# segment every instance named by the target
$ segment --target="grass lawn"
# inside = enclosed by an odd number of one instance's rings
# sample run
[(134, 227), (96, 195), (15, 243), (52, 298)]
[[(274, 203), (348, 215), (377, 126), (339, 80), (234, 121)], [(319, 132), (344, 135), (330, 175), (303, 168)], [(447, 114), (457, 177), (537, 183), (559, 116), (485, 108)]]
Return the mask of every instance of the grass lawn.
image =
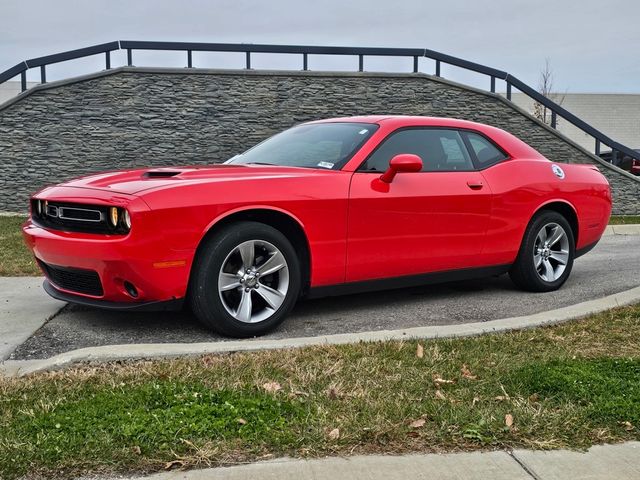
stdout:
[[(27, 276), (42, 275), (31, 255), (25, 246), (21, 236), (20, 227), (24, 221), (24, 217), (12, 216), (0, 216), (0, 276)], [(640, 224), (640, 216), (612, 216), (609, 223), (613, 225), (626, 224)]]
[(520, 447), (542, 449), (567, 447), (582, 449), (598, 443), (640, 439), (640, 306), (622, 308), (560, 326), (473, 338), (424, 341), (385, 342), (205, 356), (199, 358), (91, 366), (15, 379), (0, 379), (0, 478), (12, 479), (23, 475), (53, 477), (155, 471), (173, 467), (203, 467), (284, 456), (307, 457), (330, 455), (448, 451)]
[(25, 222), (25, 217), (19, 216), (0, 216), (0, 276), (26, 276), (41, 275), (40, 271), (35, 262), (32, 255), (24, 244), (21, 231), (21, 225)]
[(640, 224), (640, 216), (628, 215), (621, 215), (619, 216), (612, 216), (610, 219), (609, 224), (612, 225), (636, 224)]

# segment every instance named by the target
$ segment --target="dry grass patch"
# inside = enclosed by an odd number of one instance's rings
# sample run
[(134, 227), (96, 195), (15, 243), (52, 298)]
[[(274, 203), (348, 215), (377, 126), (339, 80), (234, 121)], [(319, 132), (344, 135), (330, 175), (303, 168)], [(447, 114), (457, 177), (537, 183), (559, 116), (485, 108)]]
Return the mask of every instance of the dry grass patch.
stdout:
[(640, 306), (618, 309), (560, 326), (473, 338), (373, 343), (206, 356), (194, 359), (97, 365), (0, 381), (0, 477), (12, 478), (28, 473), (48, 476), (159, 470), (164, 468), (227, 464), (285, 455), (301, 457), (363, 453), (391, 453), (512, 448), (586, 448), (594, 443), (640, 439), (640, 344)]

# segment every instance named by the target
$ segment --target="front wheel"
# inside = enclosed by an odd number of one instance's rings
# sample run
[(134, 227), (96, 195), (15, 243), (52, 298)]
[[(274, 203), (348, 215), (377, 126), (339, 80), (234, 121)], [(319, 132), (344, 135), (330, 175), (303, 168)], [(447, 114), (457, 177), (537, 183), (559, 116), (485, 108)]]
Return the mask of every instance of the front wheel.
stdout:
[(575, 255), (575, 243), (573, 233), (570, 226), (565, 217), (554, 211), (542, 211), (533, 218), (526, 230), (522, 244), (516, 260), (509, 273), (512, 280), (517, 286), (528, 291), (541, 292), (552, 291), (561, 287), (570, 275)]
[(292, 245), (282, 233), (267, 225), (255, 222), (238, 222), (222, 229), (219, 233), (207, 240), (196, 259), (191, 286), (190, 297), (191, 306), (197, 318), (206, 325), (227, 336), (246, 337), (261, 335), (274, 328), (281, 322), (293, 307), (299, 295), (301, 282), (299, 260)]

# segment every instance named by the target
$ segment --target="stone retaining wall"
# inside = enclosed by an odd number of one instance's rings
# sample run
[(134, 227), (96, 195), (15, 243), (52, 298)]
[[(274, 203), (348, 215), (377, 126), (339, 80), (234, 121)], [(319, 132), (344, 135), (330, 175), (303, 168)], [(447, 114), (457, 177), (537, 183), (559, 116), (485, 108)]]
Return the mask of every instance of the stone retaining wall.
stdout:
[[(3, 167), (0, 179), (0, 211), (25, 212), (29, 195), (42, 186), (84, 174), (112, 169), (179, 164), (203, 164), (223, 161), (278, 131), (300, 122), (327, 117), (369, 114), (406, 114), (456, 117), (490, 124), (510, 131), (556, 162), (599, 163), (598, 159), (499, 96), (422, 74), (404, 74), (231, 71), (184, 69), (157, 69), (125, 67), (81, 78), (39, 86), (0, 107), (0, 159)], [(601, 168), (612, 185), (616, 214), (640, 214), (640, 181), (604, 163)]]

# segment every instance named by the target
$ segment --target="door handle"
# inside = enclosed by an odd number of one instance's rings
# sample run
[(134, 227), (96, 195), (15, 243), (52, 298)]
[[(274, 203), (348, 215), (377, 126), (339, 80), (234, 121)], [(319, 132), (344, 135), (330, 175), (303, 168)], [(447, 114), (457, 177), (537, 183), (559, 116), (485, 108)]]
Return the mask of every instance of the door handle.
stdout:
[(467, 181), (467, 186), (473, 190), (479, 190), (483, 188), (483, 183), (480, 181)]

